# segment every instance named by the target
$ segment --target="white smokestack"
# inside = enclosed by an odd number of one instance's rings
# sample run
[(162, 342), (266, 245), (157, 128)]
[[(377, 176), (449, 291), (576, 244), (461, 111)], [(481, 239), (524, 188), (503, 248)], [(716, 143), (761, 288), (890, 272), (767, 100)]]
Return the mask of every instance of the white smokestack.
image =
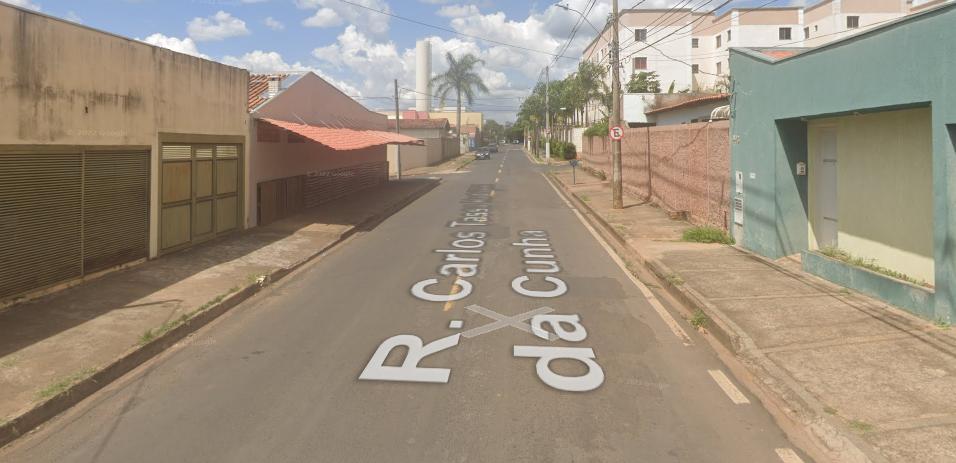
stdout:
[(419, 40), (416, 45), (416, 93), (416, 101), (415, 110), (420, 111), (427, 112), (431, 110), (431, 51), (430, 42), (426, 40)]

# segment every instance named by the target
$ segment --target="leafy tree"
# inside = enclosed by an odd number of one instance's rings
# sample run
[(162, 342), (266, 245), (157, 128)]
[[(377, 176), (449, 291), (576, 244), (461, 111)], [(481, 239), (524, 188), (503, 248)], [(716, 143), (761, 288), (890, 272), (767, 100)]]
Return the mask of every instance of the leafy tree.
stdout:
[(456, 110), (456, 128), (459, 140), (461, 140), (461, 121), (462, 99), (463, 94), (469, 105), (473, 104), (476, 93), (487, 93), (488, 89), (476, 71), (476, 66), (485, 62), (472, 54), (466, 54), (457, 59), (449, 51), (445, 57), (449, 68), (445, 73), (435, 76), (431, 82), (443, 107), (449, 94), (454, 93), (457, 105)]
[(644, 71), (632, 74), (632, 75), (626, 86), (627, 93), (660, 93), (661, 89), (661, 85), (657, 73), (653, 71), (649, 72), (642, 72)]
[(505, 132), (505, 127), (494, 120), (490, 119), (485, 122), (483, 128), (483, 138), (485, 143), (493, 143), (501, 139)]

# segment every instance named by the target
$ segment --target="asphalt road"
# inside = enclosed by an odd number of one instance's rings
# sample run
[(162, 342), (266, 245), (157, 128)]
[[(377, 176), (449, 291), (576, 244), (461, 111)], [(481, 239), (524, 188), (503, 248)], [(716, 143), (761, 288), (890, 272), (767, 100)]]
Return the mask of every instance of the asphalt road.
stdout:
[[(369, 232), (356, 237), (280, 283), (259, 294), (170, 351), (113, 384), (40, 429), (0, 451), (2, 462), (647, 462), (780, 462), (792, 446), (758, 402), (732, 381), (721, 386), (723, 366), (706, 343), (681, 322), (690, 339), (680, 338), (527, 158), (514, 146), (486, 160), (473, 162), (467, 172), (446, 175), (443, 184)], [(471, 292), (460, 300), (429, 302), (412, 295), (415, 283), (434, 278), (439, 282), (424, 289), (440, 298), (454, 292), (455, 271)], [(551, 324), (543, 323), (547, 340), (526, 331), (534, 310), (541, 316), (564, 315), (560, 340)], [(387, 339), (406, 346), (376, 351)], [(578, 357), (539, 361), (535, 356)], [(470, 275), (477, 257), (477, 275)]]

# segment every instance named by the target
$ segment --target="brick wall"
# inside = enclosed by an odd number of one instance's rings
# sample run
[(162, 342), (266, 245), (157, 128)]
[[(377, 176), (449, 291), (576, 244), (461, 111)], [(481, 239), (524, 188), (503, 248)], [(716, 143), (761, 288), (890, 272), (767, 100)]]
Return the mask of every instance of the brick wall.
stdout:
[[(729, 204), (729, 175), (730, 153), (728, 120), (715, 122), (626, 129), (622, 145), (622, 175), (625, 192), (646, 198), (650, 195), (654, 202), (671, 211), (686, 211), (691, 222), (702, 225), (712, 225), (726, 230)], [(606, 136), (585, 137), (580, 156), (587, 166), (605, 173), (611, 179), (611, 142)]]

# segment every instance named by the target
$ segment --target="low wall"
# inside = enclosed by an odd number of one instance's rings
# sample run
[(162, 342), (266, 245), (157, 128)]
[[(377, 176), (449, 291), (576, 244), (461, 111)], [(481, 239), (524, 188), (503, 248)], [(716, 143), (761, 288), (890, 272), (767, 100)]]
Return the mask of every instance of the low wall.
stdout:
[[(624, 188), (629, 193), (650, 199), (664, 208), (673, 211), (686, 211), (689, 221), (701, 225), (710, 225), (727, 230), (729, 205), (729, 175), (730, 153), (728, 120), (715, 122), (626, 129), (622, 143), (622, 177)], [(606, 136), (584, 137), (583, 146), (579, 148), (579, 156), (589, 168), (602, 171), (611, 179), (611, 142)]]
[[(454, 149), (455, 140), (451, 138), (451, 148), (443, 147), (447, 144), (443, 139), (437, 138), (424, 139), (425, 146), (415, 146), (405, 145), (400, 147), (401, 157), (401, 163), (403, 172), (410, 169), (432, 165), (440, 163), (445, 159), (444, 154), (447, 150)], [(397, 174), (397, 149), (396, 145), (388, 145), (387, 156), (389, 167), (389, 174)]]

